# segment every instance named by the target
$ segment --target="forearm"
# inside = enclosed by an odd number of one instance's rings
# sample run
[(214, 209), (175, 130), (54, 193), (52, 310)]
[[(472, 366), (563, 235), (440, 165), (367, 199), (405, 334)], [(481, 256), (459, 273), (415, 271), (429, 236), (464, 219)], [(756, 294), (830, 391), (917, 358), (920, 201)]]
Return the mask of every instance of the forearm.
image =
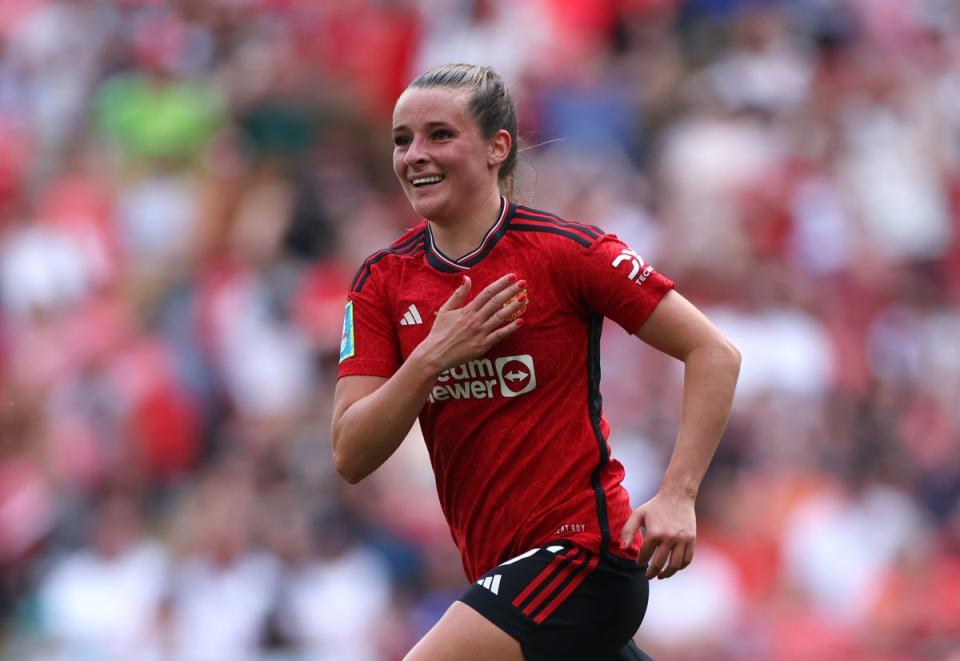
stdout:
[(376, 390), (356, 401), (334, 418), (331, 437), (334, 463), (337, 470), (348, 482), (357, 483), (375, 470), (395, 452), (411, 428), (437, 379), (438, 371), (413, 354), (399, 369)]
[(675, 448), (659, 490), (694, 498), (697, 494), (702, 480), (714, 455), (718, 443), (728, 419), (740, 366), (740, 354), (730, 343), (718, 343), (693, 349), (685, 358), (684, 382), (680, 426)]

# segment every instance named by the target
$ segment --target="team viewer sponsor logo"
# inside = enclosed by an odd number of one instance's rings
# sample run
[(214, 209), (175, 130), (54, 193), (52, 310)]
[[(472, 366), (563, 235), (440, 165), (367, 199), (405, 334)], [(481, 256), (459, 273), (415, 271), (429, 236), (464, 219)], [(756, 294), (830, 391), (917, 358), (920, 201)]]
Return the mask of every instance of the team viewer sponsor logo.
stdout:
[(345, 309), (341, 339), (340, 348), (339, 363), (351, 357), (355, 354), (354, 327), (353, 302), (348, 301)]
[(536, 377), (533, 358), (529, 355), (504, 356), (493, 360), (483, 358), (469, 361), (442, 372), (428, 398), (430, 402), (467, 399), (484, 399), (498, 397), (513, 398), (531, 391), (536, 387)]
[(633, 281), (638, 285), (643, 283), (653, 271), (653, 267), (645, 262), (641, 256), (634, 251), (629, 249), (623, 249), (620, 253), (612, 262), (613, 269), (617, 269), (622, 263), (627, 263), (631, 269), (627, 276), (629, 280)]
[(532, 390), (536, 387), (536, 380), (534, 366), (532, 357), (528, 355), (521, 355), (517, 356), (510, 356), (496, 359), (495, 364), (501, 388), (501, 392), (504, 397), (516, 397)]

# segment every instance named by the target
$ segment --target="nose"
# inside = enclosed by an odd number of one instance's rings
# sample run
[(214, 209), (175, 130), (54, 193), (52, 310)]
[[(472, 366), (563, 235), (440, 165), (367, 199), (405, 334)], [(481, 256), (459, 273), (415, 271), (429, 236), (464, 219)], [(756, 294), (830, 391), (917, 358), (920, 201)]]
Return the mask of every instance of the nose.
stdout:
[(427, 161), (428, 157), (422, 140), (418, 137), (413, 137), (404, 154), (403, 160), (408, 165), (417, 164), (421, 164)]

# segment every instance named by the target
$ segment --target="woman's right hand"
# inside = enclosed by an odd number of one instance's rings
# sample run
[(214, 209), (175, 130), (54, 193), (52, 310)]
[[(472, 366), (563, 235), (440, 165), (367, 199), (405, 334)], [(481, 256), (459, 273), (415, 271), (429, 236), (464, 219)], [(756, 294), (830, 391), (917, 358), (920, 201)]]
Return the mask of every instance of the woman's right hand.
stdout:
[(501, 277), (483, 289), (471, 301), (466, 302), (472, 287), (471, 278), (465, 275), (461, 284), (438, 310), (429, 334), (416, 348), (411, 356), (416, 355), (439, 373), (485, 354), (490, 348), (523, 326), (522, 315), (527, 306), (526, 281), (518, 278), (516, 274), (511, 273)]

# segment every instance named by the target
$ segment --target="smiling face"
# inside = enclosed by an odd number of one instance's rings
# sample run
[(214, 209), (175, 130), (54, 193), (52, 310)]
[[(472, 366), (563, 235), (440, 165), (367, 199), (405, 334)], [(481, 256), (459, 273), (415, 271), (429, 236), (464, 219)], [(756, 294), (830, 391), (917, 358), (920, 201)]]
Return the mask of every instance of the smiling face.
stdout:
[(511, 140), (507, 131), (498, 131), (491, 139), (484, 139), (468, 108), (469, 94), (468, 90), (446, 87), (408, 88), (397, 101), (393, 119), (393, 165), (402, 187), (416, 212), (421, 216), (438, 223), (447, 223), (468, 215), (499, 194), (498, 170), (510, 149)]

